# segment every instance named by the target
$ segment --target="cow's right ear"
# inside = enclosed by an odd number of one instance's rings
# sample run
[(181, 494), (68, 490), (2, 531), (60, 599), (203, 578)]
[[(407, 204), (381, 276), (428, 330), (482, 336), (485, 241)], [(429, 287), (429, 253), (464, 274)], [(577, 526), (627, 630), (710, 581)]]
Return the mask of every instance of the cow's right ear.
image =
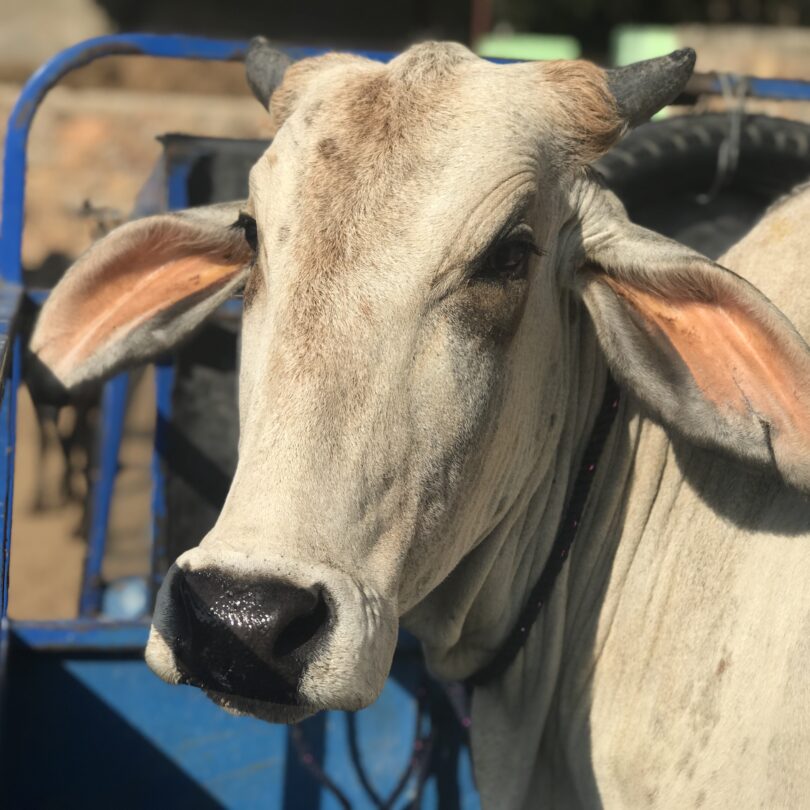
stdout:
[(684, 246), (630, 222), (615, 195), (596, 188), (581, 215), (583, 262), (576, 272), (575, 284), (591, 317), (600, 345), (613, 373), (669, 430), (698, 445), (727, 452), (744, 461), (769, 466), (790, 484), (810, 494), (810, 348), (788, 319), (758, 290), (740, 276)]
[(241, 213), (244, 203), (228, 203), (144, 218), (120, 226), (91, 247), (68, 270), (45, 301), (29, 345), (28, 372), (35, 387), (46, 388), (46, 395), (57, 397), (153, 357), (176, 345), (242, 284), (255, 256), (244, 230), (253, 221)]

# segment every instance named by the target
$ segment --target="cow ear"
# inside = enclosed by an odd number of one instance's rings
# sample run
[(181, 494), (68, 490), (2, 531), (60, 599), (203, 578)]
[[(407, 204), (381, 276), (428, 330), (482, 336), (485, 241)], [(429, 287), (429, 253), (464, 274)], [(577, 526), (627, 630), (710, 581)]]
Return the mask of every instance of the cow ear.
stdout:
[(121, 226), (96, 243), (72, 265), (47, 298), (38, 319), (29, 346), (29, 368), (40, 388), (47, 386), (53, 396), (108, 376), (124, 367), (149, 359), (177, 344), (240, 285), (254, 257), (240, 218), (241, 203), (230, 203), (140, 219)]
[(613, 374), (675, 432), (699, 445), (722, 449), (743, 460), (767, 464), (776, 469), (786, 482), (810, 492), (810, 349), (787, 318), (757, 289), (729, 270), (679, 244), (630, 223), (615, 199), (610, 216), (584, 239), (585, 256), (576, 281)]

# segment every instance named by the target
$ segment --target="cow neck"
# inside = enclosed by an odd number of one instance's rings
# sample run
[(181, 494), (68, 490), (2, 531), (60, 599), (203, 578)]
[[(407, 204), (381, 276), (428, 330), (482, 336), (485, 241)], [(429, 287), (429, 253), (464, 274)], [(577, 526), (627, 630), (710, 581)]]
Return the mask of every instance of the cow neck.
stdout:
[(598, 413), (576, 477), (568, 495), (566, 506), (547, 560), (538, 579), (533, 586), (513, 628), (504, 640), (491, 660), (466, 679), (467, 686), (476, 687), (487, 685), (505, 672), (523, 646), (543, 606), (547, 603), (557, 578), (563, 567), (576, 538), (597, 468), (607, 439), (613, 426), (618, 410), (620, 389), (608, 372), (602, 403)]

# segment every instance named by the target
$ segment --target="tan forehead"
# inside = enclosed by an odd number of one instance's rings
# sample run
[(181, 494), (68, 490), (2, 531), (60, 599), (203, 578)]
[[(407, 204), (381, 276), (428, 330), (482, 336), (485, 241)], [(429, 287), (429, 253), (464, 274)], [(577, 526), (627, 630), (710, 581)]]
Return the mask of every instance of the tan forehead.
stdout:
[[(514, 127), (487, 102), (485, 88), (496, 98), (504, 98), (494, 87), (504, 79), (491, 73), (496, 68), (457, 44), (432, 43), (413, 47), (386, 65), (341, 53), (296, 63), (272, 98), (271, 113), (277, 137), (274, 146), (257, 169), (256, 185), (266, 181), (266, 170), (276, 170), (279, 160), (294, 178), (297, 195), (321, 197), (323, 192), (343, 211), (346, 201), (360, 194), (366, 201), (413, 193), (420, 180), (431, 175), (435, 181), (461, 151), (468, 167), (474, 161), (476, 172), (486, 168), (479, 164), (481, 157), (492, 153), (499, 130), (506, 135), (496, 147), (508, 146)], [(529, 114), (525, 104), (518, 106), (518, 113)], [(522, 127), (523, 134), (531, 138), (529, 125)], [(511, 137), (511, 146), (519, 146)]]
[(274, 131), (284, 128), (295, 160), (332, 159), (344, 174), (349, 160), (360, 169), (359, 181), (365, 178), (364, 166), (372, 165), (375, 173), (395, 171), (397, 166), (408, 162), (411, 169), (421, 167), (431, 149), (440, 149), (449, 161), (458, 150), (470, 154), (495, 149), (508, 151), (537, 145), (567, 161), (588, 162), (604, 152), (620, 133), (620, 123), (602, 71), (587, 62), (532, 63), (496, 65), (478, 58), (463, 46), (453, 43), (427, 43), (411, 48), (386, 65), (346, 54), (332, 54), (299, 62), (289, 69), (284, 81), (273, 96), (270, 109)]
[(431, 107), (453, 98), (453, 82), (466, 67), (483, 63), (464, 47), (453, 43), (430, 43), (411, 48), (387, 64), (345, 54), (331, 54), (297, 63), (289, 69), (281, 86), (273, 95), (271, 107), (272, 124), (276, 129), (298, 110), (300, 122), (307, 126), (319, 117), (325, 104), (331, 113), (352, 118), (370, 114), (374, 117), (368, 124), (372, 124), (382, 115), (393, 116), (402, 111), (416, 112), (426, 104)]
[(288, 110), (281, 108), (276, 115), (285, 115), (284, 152), (295, 152), (294, 159), (321, 164), (318, 179), (327, 168), (335, 176), (334, 181), (342, 188), (341, 176), (367, 185), (374, 180), (391, 182), (406, 164), (411, 172), (422, 168), (443, 141), (445, 154), (466, 127), (476, 123), (463, 107), (471, 107), (470, 76), (477, 60), (468, 52), (461, 54), (424, 48), (405, 54), (387, 65), (359, 59), (326, 62), (312, 75), (312, 67), (298, 79), (293, 73), (291, 87)]
[[(427, 191), (426, 178), (437, 175), (442, 152), (438, 139), (458, 117), (455, 107), (458, 102), (459, 65), (476, 58), (460, 46), (414, 48), (387, 65), (342, 55), (296, 64), (273, 99), (271, 113), (281, 125), (276, 142), (254, 174), (254, 186), (265, 184), (278, 190), (289, 222), (295, 263), (320, 276), (334, 273), (350, 261), (356, 262), (367, 255), (371, 244), (390, 234), (391, 227), (411, 221), (410, 210), (424, 200)], [(283, 195), (279, 185), (281, 173), (286, 177)]]
[[(339, 53), (293, 65), (272, 100), (271, 113), (278, 130), (276, 142), (256, 171), (254, 187), (262, 184), (279, 189), (293, 235), (296, 264), (305, 265), (318, 275), (329, 274), (367, 255), (370, 246), (381, 238), (403, 238), (415, 216), (414, 208), (432, 199), (452, 205), (456, 194), (483, 195), (503, 177), (513, 175), (516, 163), (525, 168), (541, 140), (551, 152), (580, 147), (589, 140), (601, 141), (616, 129), (601, 71), (586, 63), (529, 64), (497, 66), (480, 59), (458, 44), (431, 43), (413, 47), (386, 65)], [(267, 176), (283, 163), (287, 184), (282, 195), (279, 181)]]

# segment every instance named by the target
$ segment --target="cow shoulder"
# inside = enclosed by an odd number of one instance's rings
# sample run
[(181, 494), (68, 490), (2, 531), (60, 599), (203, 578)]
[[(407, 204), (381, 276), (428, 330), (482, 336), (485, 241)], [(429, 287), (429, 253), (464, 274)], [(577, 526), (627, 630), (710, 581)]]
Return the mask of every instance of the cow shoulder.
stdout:
[(803, 337), (810, 342), (810, 271), (807, 266), (810, 253), (810, 231), (806, 228), (810, 217), (810, 184), (803, 184), (773, 205), (751, 231), (719, 260), (721, 264), (730, 268), (761, 290), (794, 324)]

